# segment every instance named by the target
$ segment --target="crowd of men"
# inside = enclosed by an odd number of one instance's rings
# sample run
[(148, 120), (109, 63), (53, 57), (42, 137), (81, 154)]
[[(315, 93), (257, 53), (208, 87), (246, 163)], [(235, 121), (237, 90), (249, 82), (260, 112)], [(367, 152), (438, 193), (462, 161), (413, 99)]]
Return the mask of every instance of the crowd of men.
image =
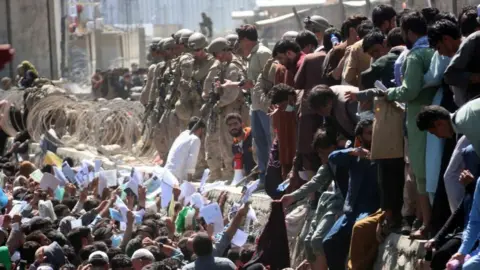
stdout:
[[(379, 245), (391, 231), (428, 241), (425, 267), (441, 269), (463, 265), (463, 269), (475, 269), (480, 266), (478, 243), (480, 200), (477, 182), (479, 162), (476, 152), (480, 150), (480, 131), (475, 124), (480, 106), (477, 98), (480, 75), (476, 64), (480, 19), (475, 6), (464, 7), (459, 15), (428, 7), (419, 11), (406, 9), (398, 13), (389, 5), (379, 5), (372, 10), (371, 19), (358, 15), (347, 18), (339, 30), (331, 26), (325, 18), (315, 15), (304, 19), (305, 31), (287, 31), (271, 50), (261, 44), (255, 26), (244, 25), (236, 29), (236, 34), (217, 38), (209, 42), (203, 34), (184, 29), (151, 45), (151, 54), (157, 62), (149, 67), (147, 83), (140, 100), (151, 114), (156, 115), (151, 122), (152, 143), (179, 180), (199, 179), (206, 168), (210, 170), (207, 182), (235, 179), (234, 171), (241, 167), (244, 176), (258, 173), (259, 188), (286, 207), (308, 197), (308, 210), (302, 217), (287, 215), (286, 222), (305, 218), (306, 222), (298, 234), (299, 250), (304, 251), (305, 261), (313, 269), (371, 269)], [(377, 118), (385, 113), (376, 107), (379, 103), (402, 110), (401, 131), (381, 137), (398, 123)], [(372, 145), (400, 150), (402, 155), (375, 158), (371, 155)]]

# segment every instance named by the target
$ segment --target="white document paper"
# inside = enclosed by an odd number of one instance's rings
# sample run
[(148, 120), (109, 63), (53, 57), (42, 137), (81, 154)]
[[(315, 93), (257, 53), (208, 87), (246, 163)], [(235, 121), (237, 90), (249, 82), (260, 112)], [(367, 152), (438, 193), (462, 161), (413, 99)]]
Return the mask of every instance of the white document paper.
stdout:
[(200, 209), (200, 216), (204, 218), (205, 222), (208, 224), (213, 224), (214, 228), (214, 234), (217, 234), (222, 232), (224, 228), (224, 226), (223, 217), (219, 206), (218, 203), (213, 203), (208, 205), (207, 205)]
[(203, 196), (199, 193), (195, 193), (191, 195), (191, 204), (193, 207), (197, 207), (198, 209), (202, 209), (204, 206)]
[(66, 161), (62, 165), (62, 171), (66, 178), (72, 183), (76, 182), (75, 181), (75, 174), (73, 170)]
[(105, 171), (100, 171), (99, 174), (99, 178), (104, 178), (108, 187), (113, 187), (118, 185), (117, 172), (117, 170), (109, 170)]
[(98, 180), (98, 184), (97, 191), (99, 196), (101, 197), (105, 188), (107, 187), (107, 179), (106, 181), (105, 177), (101, 177), (99, 176)]
[(30, 174), (30, 177), (35, 181), (39, 183), (40, 183), (41, 180), (43, 176), (43, 174), (40, 169), (38, 169), (36, 170)]
[(80, 219), (75, 219), (77, 220), (72, 220), (70, 221), (71, 225), (71, 228), (72, 230), (78, 227), (81, 227), (82, 225), (82, 220)]
[(250, 197), (257, 188), (259, 184), (260, 179), (257, 179), (257, 180), (251, 183), (247, 186), (247, 190), (246, 191), (242, 197), (240, 203), (242, 204), (247, 203)]
[(138, 197), (138, 184), (139, 186), (138, 180), (134, 177), (132, 178), (128, 181), (126, 186), (125, 189), (127, 188), (131, 189), (134, 194)]
[(161, 187), (161, 207), (162, 209), (167, 208), (170, 202), (173, 198), (173, 187), (163, 181), (162, 180)]
[(255, 224), (258, 220), (256, 214), (253, 208), (251, 207), (250, 206), (248, 213), (247, 212), (247, 217), (250, 218)]
[(102, 163), (102, 160), (96, 159), (94, 162), (94, 170), (96, 173), (100, 172)]
[(27, 202), (25, 201), (17, 201), (13, 206), (9, 213), (7, 214), (10, 215), (12, 217), (17, 214), (21, 214), (21, 211), (27, 206)]
[(65, 176), (61, 169), (55, 166), (53, 166), (54, 174), (55, 172), (55, 177), (61, 181), (60, 185), (63, 186), (64, 186), (69, 183), (68, 179)]
[(142, 209), (138, 211), (133, 211), (133, 213), (135, 217), (135, 224), (141, 224), (143, 220), (143, 217), (145, 213), (145, 211), (146, 210)]
[(147, 195), (148, 195), (156, 191), (161, 185), (161, 181), (157, 176), (153, 176), (153, 177), (144, 182), (143, 184), (146, 188), (146, 191)]
[(53, 175), (49, 173), (44, 173), (41, 179), (40, 184), (40, 188), (44, 190), (48, 190), (49, 187), (52, 191), (55, 191), (58, 186), (60, 185), (61, 181)]
[(248, 238), (248, 234), (243, 231), (239, 229), (238, 229), (233, 237), (231, 241), (231, 243), (238, 247), (242, 247), (247, 242)]

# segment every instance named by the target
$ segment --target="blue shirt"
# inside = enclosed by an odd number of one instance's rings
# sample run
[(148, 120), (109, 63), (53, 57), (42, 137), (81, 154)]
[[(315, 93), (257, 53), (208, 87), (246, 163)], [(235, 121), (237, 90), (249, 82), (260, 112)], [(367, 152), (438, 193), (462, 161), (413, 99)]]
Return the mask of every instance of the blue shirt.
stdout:
[(329, 160), (332, 164), (349, 169), (349, 178), (348, 189), (345, 201), (344, 210), (345, 213), (372, 213), (378, 210), (380, 203), (380, 199), (378, 190), (377, 173), (377, 169), (378, 167), (376, 162), (365, 158), (361, 158), (351, 155), (351, 152), (355, 151), (354, 147), (348, 149), (333, 151), (329, 156)]
[(480, 229), (480, 182), (478, 179), (477, 181), (472, 206), (470, 213), (470, 217), (466, 228), (463, 233), (462, 244), (459, 250), (459, 253), (466, 255), (470, 253), (477, 239), (479, 239)]

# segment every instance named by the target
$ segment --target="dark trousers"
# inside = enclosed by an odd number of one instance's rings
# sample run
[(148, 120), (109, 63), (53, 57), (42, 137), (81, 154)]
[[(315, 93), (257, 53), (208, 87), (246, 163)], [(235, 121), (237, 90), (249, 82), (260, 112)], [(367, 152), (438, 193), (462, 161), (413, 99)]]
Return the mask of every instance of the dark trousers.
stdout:
[(335, 223), (328, 233), (323, 242), (323, 247), (327, 261), (329, 269), (336, 270), (342, 270), (346, 268), (346, 264), (350, 248), (350, 243), (352, 234), (352, 230), (356, 222), (366, 217), (372, 213), (366, 213), (354, 214), (350, 213), (348, 214), (343, 214)]
[(453, 237), (446, 242), (436, 250), (433, 254), (432, 260), (430, 266), (432, 270), (444, 270), (448, 261), (450, 260), (451, 256), (455, 254), (458, 250), (461, 245), (461, 239), (459, 238)]
[(379, 164), (378, 168), (379, 172), (379, 185), (381, 188), (381, 206), (382, 210), (387, 211), (391, 211), (393, 220), (395, 222), (400, 222), (402, 218), (401, 212), (403, 204), (403, 192), (405, 181), (404, 172), (405, 166), (405, 162), (403, 157), (401, 158), (391, 159), (387, 159), (379, 160)]

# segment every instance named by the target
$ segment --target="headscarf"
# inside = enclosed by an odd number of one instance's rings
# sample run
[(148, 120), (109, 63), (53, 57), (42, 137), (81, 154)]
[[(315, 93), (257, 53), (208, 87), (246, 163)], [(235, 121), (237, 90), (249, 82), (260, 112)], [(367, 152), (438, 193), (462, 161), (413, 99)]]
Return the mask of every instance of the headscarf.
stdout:
[(39, 77), (39, 75), (35, 67), (31, 62), (27, 61), (23, 61), (21, 64), (21, 65), (24, 70), (24, 72), (26, 72), (30, 70), (31, 71), (38, 77)]

